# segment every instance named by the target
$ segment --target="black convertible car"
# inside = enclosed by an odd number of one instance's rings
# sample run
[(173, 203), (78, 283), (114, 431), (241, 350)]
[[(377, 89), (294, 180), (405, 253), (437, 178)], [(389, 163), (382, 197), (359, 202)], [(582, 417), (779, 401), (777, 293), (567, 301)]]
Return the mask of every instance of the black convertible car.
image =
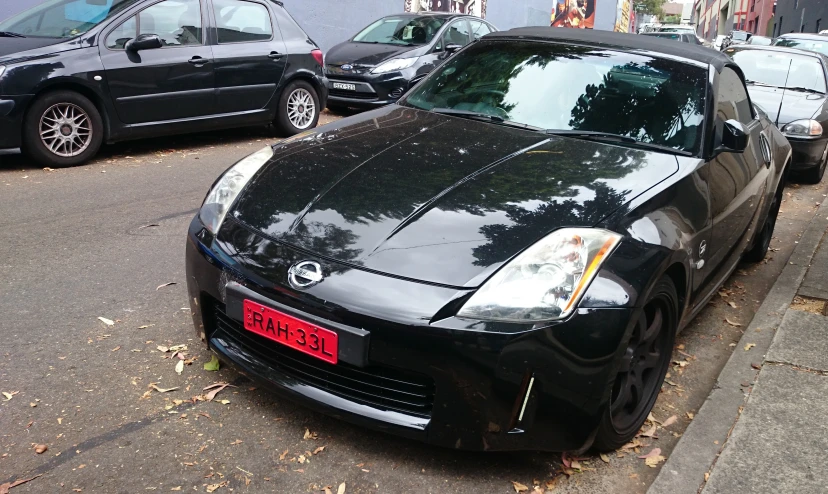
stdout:
[(396, 104), (359, 115), (267, 147), (233, 165), (214, 184), (189, 229), (186, 253), (188, 287), (196, 330), (219, 357), (286, 396), (343, 419), (447, 447), (486, 450), (607, 450), (619, 447), (636, 434), (656, 400), (671, 358), (675, 334), (696, 315), (743, 258), (756, 262), (764, 257), (774, 228), (791, 151), (783, 135), (751, 104), (740, 69), (726, 55), (701, 47), (628, 34), (549, 28), (527, 28), (489, 35), (462, 50)]
[(314, 127), (326, 102), (327, 90), (322, 72), (323, 54), (282, 7), (281, 2), (262, 0), (45, 0), (38, 6), (0, 23), (0, 149), (21, 148), (42, 164), (52, 167), (77, 165), (92, 158), (103, 143), (163, 135), (242, 126), (274, 124), (283, 134), (292, 135)]
[(754, 103), (763, 108), (788, 139), (793, 149), (792, 171), (812, 183), (819, 183), (824, 175), (828, 161), (828, 95), (828, 58), (820, 53), (775, 46), (760, 46), (740, 45), (724, 50), (744, 71), (750, 96)]

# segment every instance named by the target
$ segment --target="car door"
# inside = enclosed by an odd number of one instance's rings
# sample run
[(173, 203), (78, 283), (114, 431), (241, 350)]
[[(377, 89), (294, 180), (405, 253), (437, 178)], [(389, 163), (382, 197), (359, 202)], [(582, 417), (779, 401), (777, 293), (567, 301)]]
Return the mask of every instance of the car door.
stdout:
[[(199, 117), (212, 114), (215, 110), (213, 60), (211, 48), (205, 42), (205, 15), (200, 0), (162, 0), (154, 3), (148, 2), (148, 7), (120, 22), (104, 34), (104, 42), (100, 44), (100, 56), (106, 72), (106, 80), (112, 100), (120, 120), (127, 124), (141, 124)], [(161, 38), (163, 47), (137, 51), (125, 49), (127, 42), (141, 34), (155, 34)]]
[(265, 2), (258, 0), (211, 0), (211, 12), (215, 26), (215, 44), (213, 48), (218, 113), (224, 114), (264, 109), (274, 95), (285, 70), (288, 58), (285, 44), (270, 10)]
[(749, 136), (747, 149), (741, 153), (724, 151), (718, 154), (709, 162), (709, 190), (713, 225), (707, 261), (707, 278), (713, 282), (719, 281), (739, 260), (752, 236), (753, 227), (758, 216), (769, 170), (767, 160), (763, 157), (762, 148), (763, 131), (759, 117), (755, 115), (742, 79), (732, 68), (725, 67), (718, 78), (714, 137), (716, 145), (720, 144), (725, 121), (734, 119), (743, 124)]
[(419, 77), (428, 73), (436, 67), (443, 63), (451, 54), (444, 49), (449, 44), (464, 46), (471, 42), (471, 30), (467, 18), (461, 18), (453, 21), (443, 28), (443, 32), (439, 34), (431, 52), (422, 57), (422, 63), (417, 75)]

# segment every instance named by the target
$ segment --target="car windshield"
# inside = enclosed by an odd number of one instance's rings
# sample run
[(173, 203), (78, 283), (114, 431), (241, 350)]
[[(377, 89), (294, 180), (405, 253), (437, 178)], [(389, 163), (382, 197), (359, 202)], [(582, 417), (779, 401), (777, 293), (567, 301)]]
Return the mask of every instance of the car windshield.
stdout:
[(757, 50), (745, 49), (743, 50), (727, 50), (726, 52), (741, 68), (749, 84), (767, 85), (776, 87), (803, 88), (821, 92), (826, 92), (826, 83), (822, 65), (815, 57), (806, 55), (799, 55), (783, 52), (776, 52), (768, 50)]
[(664, 32), (666, 33), (648, 33), (646, 34), (647, 36), (663, 38), (671, 39), (676, 40), (680, 40), (681, 38), (681, 34), (677, 33), (668, 33)]
[(828, 56), (828, 37), (826, 41), (809, 39), (793, 38), (777, 38), (772, 45), (776, 46), (789, 47), (820, 53)]
[(84, 33), (140, 0), (48, 0), (0, 23), (0, 32), (29, 37), (68, 38), (74, 37)]
[(748, 37), (748, 33), (744, 32), (735, 32), (735, 30), (732, 34), (732, 39), (739, 41), (746, 41)]
[(363, 30), (353, 38), (353, 42), (369, 43), (415, 45), (421, 45), (430, 43), (445, 22), (444, 18), (428, 16), (413, 17), (409, 16), (394, 16), (380, 19)]
[(772, 39), (767, 37), (759, 36), (752, 36), (748, 42), (748, 44), (755, 45), (761, 45), (766, 46), (771, 45), (772, 41)]
[(455, 56), (418, 86), (404, 99), (403, 105), (444, 113), (461, 113), (487, 116), (496, 124), (522, 125), (550, 133), (578, 131), (612, 134), (625, 137), (624, 141), (647, 143), (694, 154), (699, 146), (705, 106), (706, 69), (671, 60), (598, 48), (552, 43), (490, 41), (476, 43)]

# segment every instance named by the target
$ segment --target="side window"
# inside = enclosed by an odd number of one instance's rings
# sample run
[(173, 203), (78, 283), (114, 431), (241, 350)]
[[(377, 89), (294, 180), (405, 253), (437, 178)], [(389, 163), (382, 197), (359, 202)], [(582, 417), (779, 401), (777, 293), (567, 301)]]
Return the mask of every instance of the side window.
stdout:
[(491, 30), (487, 24), (481, 21), (472, 20), (470, 23), (473, 39), (476, 40), (480, 39), (483, 36), (491, 32)]
[(469, 34), (468, 23), (464, 20), (459, 20), (451, 24), (443, 35), (442, 46), (453, 44), (463, 46), (467, 45), (469, 42)]
[(731, 119), (735, 119), (745, 124), (750, 123), (753, 119), (753, 115), (746, 90), (742, 81), (736, 73), (731, 68), (724, 68), (720, 76), (717, 106), (717, 126), (721, 125), (725, 120)]
[(138, 34), (157, 34), (161, 39), (164, 47), (171, 47), (202, 44), (202, 28), (200, 4), (199, 0), (167, 0), (151, 6), (138, 14)]
[(107, 37), (105, 44), (107, 48), (121, 50), (125, 48), (126, 42), (136, 37), (137, 27), (137, 23), (136, 16), (132, 16), (112, 31), (110, 33)]
[(272, 25), (268, 9), (264, 6), (257, 3), (239, 0), (213, 0), (216, 20), (218, 43), (256, 42), (270, 40), (272, 36)]

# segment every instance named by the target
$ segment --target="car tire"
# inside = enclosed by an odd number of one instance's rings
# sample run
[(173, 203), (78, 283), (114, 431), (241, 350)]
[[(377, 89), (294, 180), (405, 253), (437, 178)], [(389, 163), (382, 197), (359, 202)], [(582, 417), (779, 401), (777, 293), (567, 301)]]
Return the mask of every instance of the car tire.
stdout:
[(278, 113), (275, 124), (279, 132), (285, 136), (291, 136), (316, 127), (320, 114), (320, 107), (319, 98), (315, 89), (310, 83), (302, 80), (296, 80), (287, 85), (280, 98)]
[(76, 92), (61, 90), (47, 93), (37, 98), (29, 108), (24, 120), (23, 133), (23, 149), (26, 154), (42, 165), (53, 168), (61, 168), (79, 165), (93, 158), (99, 150), (103, 142), (104, 127), (102, 118), (97, 108), (88, 98)]
[(657, 282), (639, 314), (614, 380), (609, 403), (600, 421), (592, 447), (599, 451), (611, 451), (619, 448), (634, 438), (649, 415), (660, 392), (670, 362), (678, 324), (679, 301), (675, 285), (669, 277), (664, 276)]
[(826, 164), (828, 164), (828, 154), (824, 153), (823, 158), (820, 164), (813, 168), (809, 169), (802, 173), (802, 178), (806, 183), (815, 184), (820, 183), (824, 175), (826, 168)]
[(744, 254), (743, 259), (749, 262), (761, 262), (765, 257), (769, 249), (769, 246), (773, 235), (783, 195), (785, 182), (783, 178), (779, 185), (774, 197), (762, 224), (762, 228), (755, 239), (752, 247)]

